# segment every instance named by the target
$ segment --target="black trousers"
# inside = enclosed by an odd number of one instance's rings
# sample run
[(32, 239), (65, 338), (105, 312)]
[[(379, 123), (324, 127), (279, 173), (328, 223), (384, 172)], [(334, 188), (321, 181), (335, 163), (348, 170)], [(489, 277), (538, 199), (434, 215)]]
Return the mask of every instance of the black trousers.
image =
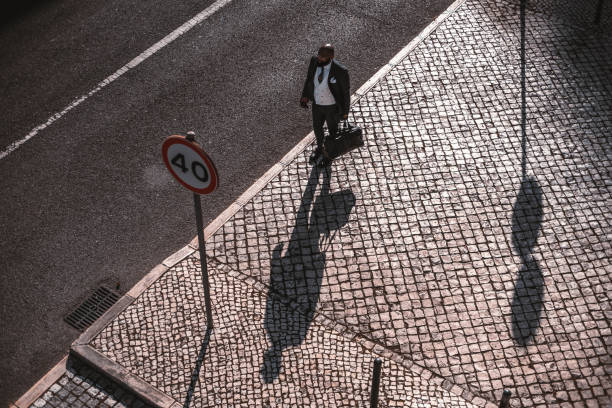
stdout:
[(326, 121), (330, 136), (331, 135), (335, 135), (337, 132), (340, 116), (338, 112), (338, 107), (336, 104), (332, 105), (319, 105), (312, 103), (313, 129), (316, 137), (317, 149), (322, 149), (323, 145), (324, 137), (323, 125)]

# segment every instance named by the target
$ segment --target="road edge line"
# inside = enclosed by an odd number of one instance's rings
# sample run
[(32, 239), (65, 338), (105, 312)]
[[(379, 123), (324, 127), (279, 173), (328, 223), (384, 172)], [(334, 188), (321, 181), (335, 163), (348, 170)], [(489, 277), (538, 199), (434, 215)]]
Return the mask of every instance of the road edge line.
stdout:
[(91, 90), (87, 93), (73, 99), (71, 103), (62, 110), (51, 115), (45, 122), (34, 127), (27, 135), (20, 139), (11, 143), (0, 152), (0, 160), (2, 160), (40, 132), (64, 116), (83, 102), (122, 76), (127, 72), (133, 69), (165, 47), (188, 32), (193, 28), (204, 21), (209, 17), (234, 0), (217, 0), (200, 12), (151, 46), (100, 82)]

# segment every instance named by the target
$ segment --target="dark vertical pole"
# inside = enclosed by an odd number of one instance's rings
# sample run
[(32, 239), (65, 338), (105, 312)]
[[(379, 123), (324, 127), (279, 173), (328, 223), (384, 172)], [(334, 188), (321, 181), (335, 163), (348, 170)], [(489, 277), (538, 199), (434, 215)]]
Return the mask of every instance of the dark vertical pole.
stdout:
[(511, 391), (507, 389), (506, 388), (503, 392), (501, 401), (500, 402), (499, 408), (508, 408), (510, 407), (509, 403), (511, 395)]
[(213, 323), (210, 297), (209, 280), (207, 270), (205, 248), (205, 244), (203, 230), (203, 226), (200, 195), (196, 193), (193, 193), (197, 227), (199, 252), (204, 290), (207, 321), (207, 325), (208, 329), (213, 329)]
[[(210, 296), (210, 291), (205, 250), (205, 243), (203, 231), (203, 223), (202, 216), (200, 195), (196, 193), (193, 193), (194, 199), (194, 204), (196, 219), (198, 239), (198, 243), (203, 283), (205, 298), (205, 302), (208, 330), (213, 329), (213, 323)], [(185, 139), (195, 144), (195, 133), (192, 131), (188, 131)]]
[(371, 393), (370, 408), (376, 408), (378, 404), (378, 397), (379, 391), (380, 377), (382, 361), (379, 357), (374, 360), (374, 369), (373, 376)]
[(597, 25), (600, 23), (604, 0), (599, 0), (596, 11), (596, 15), (595, 17), (594, 24), (598, 24)]

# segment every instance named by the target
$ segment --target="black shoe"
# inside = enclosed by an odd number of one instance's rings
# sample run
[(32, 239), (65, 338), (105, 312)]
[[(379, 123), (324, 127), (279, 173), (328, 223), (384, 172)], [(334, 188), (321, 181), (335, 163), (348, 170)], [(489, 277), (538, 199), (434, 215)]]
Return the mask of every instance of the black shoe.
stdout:
[(321, 155), (321, 151), (318, 149), (316, 149), (311, 155), (309, 159), (309, 163), (312, 165), (315, 164), (315, 163), (320, 156)]
[(328, 159), (323, 157), (318, 164), (319, 169), (320, 168), (323, 168), (327, 167), (331, 165), (332, 161)]

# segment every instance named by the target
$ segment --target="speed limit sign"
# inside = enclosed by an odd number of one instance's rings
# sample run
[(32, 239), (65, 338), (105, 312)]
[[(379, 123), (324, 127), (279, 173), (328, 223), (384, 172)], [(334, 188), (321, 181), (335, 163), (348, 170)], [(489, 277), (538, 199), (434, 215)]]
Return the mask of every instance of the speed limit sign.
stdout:
[(171, 173), (182, 185), (193, 192), (200, 261), (203, 279), (206, 310), (206, 322), (209, 329), (213, 328), (213, 323), (209, 279), (206, 264), (205, 244), (200, 194), (209, 194), (218, 187), (218, 177), (216, 169), (212, 161), (195, 141), (195, 136), (194, 132), (188, 132), (187, 137), (176, 135), (169, 136), (162, 145), (162, 153), (164, 162)]
[(210, 193), (216, 189), (218, 184), (218, 177), (216, 169), (212, 161), (199, 145), (183, 136), (173, 135), (167, 138), (162, 146), (162, 153), (164, 162), (171, 173), (183, 186), (196, 193), (201, 194), (206, 194)]

